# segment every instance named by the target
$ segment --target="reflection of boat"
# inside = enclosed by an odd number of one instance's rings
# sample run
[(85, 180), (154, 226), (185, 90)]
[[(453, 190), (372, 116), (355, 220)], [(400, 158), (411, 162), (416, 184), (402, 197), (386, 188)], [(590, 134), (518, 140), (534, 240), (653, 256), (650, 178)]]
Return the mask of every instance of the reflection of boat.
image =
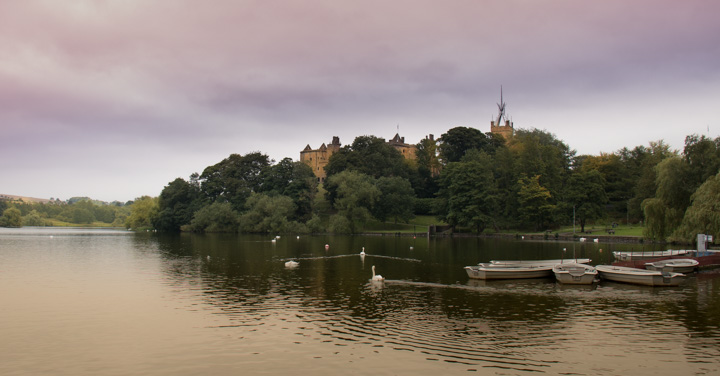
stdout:
[(562, 264), (556, 264), (552, 270), (558, 282), (565, 284), (591, 284), (597, 281), (598, 273), (595, 267), (589, 265), (578, 263), (564, 263)]
[(491, 264), (496, 265), (510, 265), (533, 266), (553, 266), (557, 264), (568, 263), (576, 263), (583, 264), (588, 263), (592, 260), (588, 259), (553, 259), (551, 260), (494, 260), (490, 261)]
[(680, 273), (666, 272), (649, 270), (618, 266), (604, 265), (598, 265), (596, 268), (599, 273), (601, 278), (612, 281), (652, 286), (678, 286), (685, 279), (685, 275)]
[(549, 277), (552, 273), (552, 265), (530, 265), (510, 264), (506, 265), (498, 264), (488, 264), (482, 263), (475, 266), (467, 266), (464, 268), (470, 278), (486, 280), (493, 279), (524, 279)]
[(653, 258), (666, 257), (684, 255), (695, 251), (691, 250), (665, 250), (667, 251), (647, 252), (612, 252), (616, 259), (621, 260), (625, 260), (645, 258)]
[(669, 272), (686, 273), (692, 272), (698, 267), (699, 263), (697, 260), (691, 259), (669, 259), (665, 260), (657, 261), (649, 263), (645, 263), (646, 269), (651, 270), (657, 270)]

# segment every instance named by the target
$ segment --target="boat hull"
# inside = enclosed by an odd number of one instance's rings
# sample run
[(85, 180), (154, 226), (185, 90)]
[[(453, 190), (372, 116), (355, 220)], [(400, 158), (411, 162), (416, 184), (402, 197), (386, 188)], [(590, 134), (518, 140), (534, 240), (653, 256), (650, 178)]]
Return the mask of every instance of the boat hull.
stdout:
[(554, 266), (552, 270), (558, 282), (564, 284), (572, 284), (589, 285), (598, 281), (598, 271), (593, 267), (588, 265), (572, 263), (567, 264), (559, 264)]
[(596, 267), (602, 279), (611, 281), (650, 286), (677, 286), (683, 282), (685, 278), (684, 274), (648, 270), (606, 265), (600, 265)]
[(590, 259), (584, 258), (586, 259), (563, 259), (541, 260), (493, 260), (489, 262), (493, 265), (532, 266), (553, 266), (557, 264), (565, 264), (574, 263), (585, 264), (590, 262)]
[(671, 259), (669, 260), (664, 260), (645, 264), (646, 269), (651, 270), (655, 270), (668, 272), (685, 273), (689, 273), (693, 272), (698, 268), (699, 262), (693, 259)]
[(665, 250), (667, 251), (655, 252), (613, 252), (614, 257), (619, 260), (624, 261), (636, 259), (641, 259), (667, 257), (684, 255), (694, 252), (690, 250)]
[(465, 269), (469, 277), (473, 279), (488, 280), (515, 279), (521, 279), (544, 278), (552, 276), (552, 266), (514, 266), (510, 265), (506, 266), (495, 266), (491, 264), (481, 264), (476, 266), (466, 266)]

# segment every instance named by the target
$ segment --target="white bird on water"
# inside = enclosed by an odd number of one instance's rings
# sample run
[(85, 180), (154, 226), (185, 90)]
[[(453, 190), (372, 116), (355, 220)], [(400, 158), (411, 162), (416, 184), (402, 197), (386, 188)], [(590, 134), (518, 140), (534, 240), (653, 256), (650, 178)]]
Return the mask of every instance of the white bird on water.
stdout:
[(373, 264), (372, 269), (373, 276), (372, 277), (372, 281), (377, 282), (381, 282), (385, 280), (385, 278), (378, 274), (377, 276), (375, 273), (375, 267)]
[(364, 246), (363, 248), (362, 246), (362, 251), (360, 252), (360, 256), (364, 256), (366, 255), (365, 250)]
[(292, 260), (290, 261), (285, 262), (285, 267), (288, 268), (294, 268), (299, 266), (299, 263), (295, 261)]

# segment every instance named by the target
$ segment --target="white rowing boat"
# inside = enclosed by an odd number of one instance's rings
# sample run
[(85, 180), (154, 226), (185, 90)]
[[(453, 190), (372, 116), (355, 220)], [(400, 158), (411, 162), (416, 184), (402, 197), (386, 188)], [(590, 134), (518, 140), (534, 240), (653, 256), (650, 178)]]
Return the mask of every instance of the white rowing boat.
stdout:
[(560, 259), (538, 260), (494, 260), (490, 261), (491, 264), (496, 265), (509, 265), (532, 266), (553, 266), (557, 264), (570, 263), (574, 263), (585, 264), (590, 262), (590, 259), (584, 258), (586, 259)]
[(598, 281), (598, 272), (594, 266), (578, 263), (563, 263), (561, 264), (556, 264), (552, 270), (558, 282), (565, 284), (581, 284), (588, 285)]
[(682, 273), (666, 272), (649, 270), (618, 266), (606, 265), (598, 265), (596, 268), (602, 279), (612, 281), (651, 286), (677, 286), (684, 281), (686, 276)]
[(467, 266), (464, 268), (470, 278), (483, 280), (506, 279), (523, 279), (548, 277), (552, 275), (552, 271), (553, 265), (521, 265), (517, 264), (511, 265), (506, 265), (487, 263), (482, 263), (475, 266)]
[(651, 270), (657, 270), (669, 272), (686, 273), (690, 273), (696, 270), (699, 264), (698, 260), (690, 259), (669, 259), (665, 260), (657, 261), (649, 263), (645, 263), (646, 269)]

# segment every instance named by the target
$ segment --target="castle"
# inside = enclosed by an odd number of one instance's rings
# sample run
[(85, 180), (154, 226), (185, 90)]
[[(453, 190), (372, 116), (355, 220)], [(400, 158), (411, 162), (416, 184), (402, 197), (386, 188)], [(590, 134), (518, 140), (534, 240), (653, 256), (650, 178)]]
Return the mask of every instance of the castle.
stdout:
[[(331, 143), (327, 145), (323, 143), (318, 149), (312, 149), (309, 144), (300, 152), (300, 161), (310, 166), (320, 182), (324, 181), (326, 177), (324, 167), (328, 164), (330, 156), (339, 150), (341, 146), (338, 136), (333, 136)], [(405, 138), (396, 134), (388, 143), (400, 152), (404, 158), (413, 160), (416, 159), (416, 145), (405, 143)]]
[[(341, 146), (338, 136), (334, 136), (331, 143), (327, 145), (323, 143), (318, 149), (312, 149), (309, 144), (300, 153), (300, 161), (310, 166), (320, 182), (324, 182), (326, 175), (324, 168), (328, 163), (331, 155), (339, 150)], [(498, 105), (499, 112), (495, 120), (491, 120), (490, 132), (493, 134), (501, 134), (505, 140), (509, 140), (514, 134), (514, 125), (507, 117), (505, 113), (505, 104), (502, 93), (502, 86), (501, 89), (501, 101)], [(405, 143), (405, 139), (397, 134), (387, 143), (398, 149), (405, 159), (416, 160), (416, 145)], [(440, 169), (434, 168), (433, 174), (438, 174)], [(435, 139), (430, 134), (430, 141)]]

